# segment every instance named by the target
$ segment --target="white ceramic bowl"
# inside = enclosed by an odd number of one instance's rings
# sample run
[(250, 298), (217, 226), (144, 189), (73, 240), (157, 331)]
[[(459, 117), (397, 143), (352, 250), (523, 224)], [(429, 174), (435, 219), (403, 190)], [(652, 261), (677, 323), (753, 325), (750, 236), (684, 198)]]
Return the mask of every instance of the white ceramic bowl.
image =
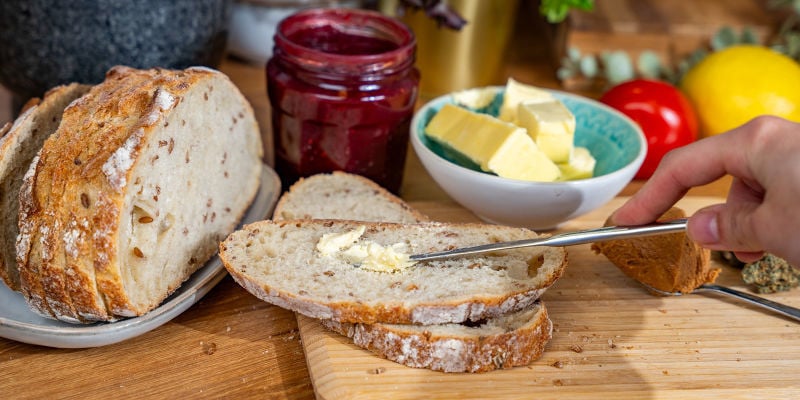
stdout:
[(362, 6), (363, 0), (236, 0), (233, 4), (227, 48), (229, 53), (244, 59), (252, 63), (264, 66), (271, 57), (274, 45), (273, 38), (278, 24), (285, 18), (294, 13), (304, 9), (329, 7), (358, 8)]
[[(551, 91), (576, 117), (575, 145), (588, 148), (597, 161), (593, 178), (561, 182), (533, 182), (504, 178), (485, 172), (458, 159), (457, 155), (429, 139), (424, 132), (424, 128), (436, 112), (445, 104), (455, 102), (450, 94), (444, 95), (429, 102), (416, 112), (411, 125), (411, 143), (422, 164), (433, 178), (453, 199), (485, 221), (498, 224), (525, 227), (537, 230), (547, 230), (555, 228), (560, 224), (596, 209), (610, 201), (630, 182), (644, 160), (647, 149), (646, 139), (638, 125), (620, 112), (591, 99), (559, 91)], [(489, 113), (494, 115), (502, 102), (503, 87), (493, 87), (497, 94), (493, 103), (488, 107)]]

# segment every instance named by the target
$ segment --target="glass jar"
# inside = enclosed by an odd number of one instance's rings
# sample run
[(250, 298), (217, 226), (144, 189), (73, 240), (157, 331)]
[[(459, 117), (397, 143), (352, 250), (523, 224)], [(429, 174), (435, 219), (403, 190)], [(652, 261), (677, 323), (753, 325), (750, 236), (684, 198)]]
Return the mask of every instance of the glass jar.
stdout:
[(280, 23), (274, 38), (273, 56), (267, 64), (267, 88), (272, 110), (272, 122), (276, 169), (286, 189), (300, 177), (339, 170), (366, 176), (396, 194), (401, 184), (408, 143), (409, 128), (418, 92), (419, 72), (414, 66), (416, 40), (410, 30), (397, 20), (372, 11), (345, 9), (315, 9), (292, 14)]

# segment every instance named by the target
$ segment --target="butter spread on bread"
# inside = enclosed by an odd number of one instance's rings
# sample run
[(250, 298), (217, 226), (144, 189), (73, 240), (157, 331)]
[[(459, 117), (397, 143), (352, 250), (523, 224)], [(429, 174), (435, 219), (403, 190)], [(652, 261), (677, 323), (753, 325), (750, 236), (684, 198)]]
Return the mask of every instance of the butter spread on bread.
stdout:
[(329, 233), (322, 236), (315, 247), (323, 257), (336, 257), (351, 263), (356, 267), (375, 272), (395, 272), (402, 271), (416, 264), (406, 252), (406, 247), (404, 243), (396, 243), (388, 245), (383, 245), (370, 241), (364, 241), (360, 240), (365, 231), (366, 226), (360, 226), (355, 229), (341, 233)]
[(22, 292), (31, 307), (38, 313), (70, 322), (106, 321), (141, 315), (156, 307), (214, 254), (220, 239), (233, 230), (257, 192), (261, 167), (262, 148), (259, 131), (250, 105), (225, 74), (206, 68), (138, 70), (117, 66), (109, 71), (105, 79), (65, 110), (58, 130), (45, 142), (40, 155), (31, 165), (20, 195), (20, 234), (16, 245)]

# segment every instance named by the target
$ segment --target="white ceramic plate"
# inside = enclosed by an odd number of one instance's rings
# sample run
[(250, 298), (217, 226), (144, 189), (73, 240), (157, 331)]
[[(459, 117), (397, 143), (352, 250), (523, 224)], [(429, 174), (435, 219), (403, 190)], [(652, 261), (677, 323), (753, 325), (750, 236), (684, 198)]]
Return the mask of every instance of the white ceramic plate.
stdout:
[[(21, 294), (13, 291), (0, 283), (0, 336), (22, 342), (52, 347), (67, 348), (81, 348), (101, 346), (119, 342), (145, 333), (173, 319), (198, 301), (227, 274), (218, 256), (214, 256), (156, 309), (140, 317), (125, 319), (110, 323), (98, 323), (87, 325), (75, 325), (41, 317), (30, 310)], [(259, 191), (240, 224), (261, 220), (270, 216), (281, 191), (279, 178), (270, 167), (264, 165)]]

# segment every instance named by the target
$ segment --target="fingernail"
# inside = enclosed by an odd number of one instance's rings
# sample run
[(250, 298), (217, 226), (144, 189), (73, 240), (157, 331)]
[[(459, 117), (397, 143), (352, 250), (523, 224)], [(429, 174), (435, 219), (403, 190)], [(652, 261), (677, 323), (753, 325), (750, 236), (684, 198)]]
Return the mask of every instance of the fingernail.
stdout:
[(689, 221), (688, 232), (691, 239), (700, 244), (705, 244), (707, 245), (719, 243), (718, 215), (716, 212), (710, 211), (701, 211), (693, 215)]

